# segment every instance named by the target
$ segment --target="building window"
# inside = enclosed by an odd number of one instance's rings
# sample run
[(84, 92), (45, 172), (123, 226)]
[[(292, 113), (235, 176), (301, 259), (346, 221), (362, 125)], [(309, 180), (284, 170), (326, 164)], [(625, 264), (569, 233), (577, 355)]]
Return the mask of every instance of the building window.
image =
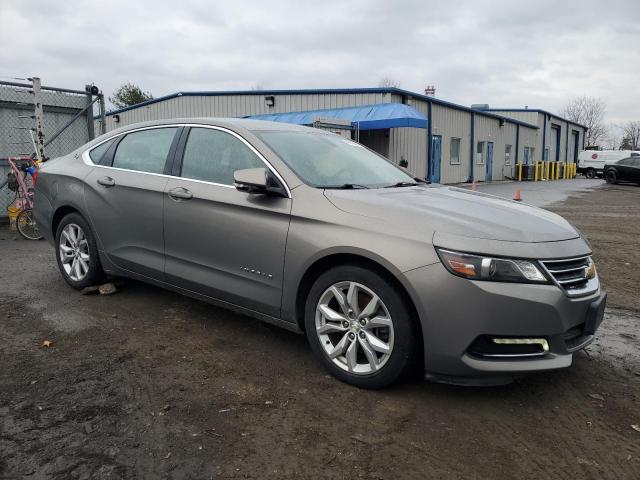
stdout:
[(477, 143), (476, 163), (481, 165), (485, 163), (485, 146), (486, 142), (482, 141)]
[(512, 145), (507, 145), (509, 144), (505, 145), (505, 165), (511, 165), (511, 157)]
[(530, 154), (529, 163), (531, 164), (535, 163), (536, 159), (535, 158), (535, 147), (530, 147)]
[(450, 165), (456, 165), (460, 164), (460, 152), (461, 138), (451, 138), (450, 151)]

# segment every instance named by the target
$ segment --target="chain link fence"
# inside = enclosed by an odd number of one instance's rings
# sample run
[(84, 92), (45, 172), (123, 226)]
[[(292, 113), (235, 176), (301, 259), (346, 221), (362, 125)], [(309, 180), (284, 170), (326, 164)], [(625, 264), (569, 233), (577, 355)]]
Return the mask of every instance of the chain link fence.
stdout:
[(104, 132), (104, 97), (95, 86), (87, 85), (84, 90), (73, 90), (40, 85), (40, 79), (34, 78), (27, 83), (5, 82), (0, 81), (0, 222), (6, 221), (8, 208), (15, 200), (15, 192), (8, 189), (7, 176), (9, 169), (7, 158), (16, 157), (30, 157), (36, 159), (44, 159), (53, 158), (67, 154)]

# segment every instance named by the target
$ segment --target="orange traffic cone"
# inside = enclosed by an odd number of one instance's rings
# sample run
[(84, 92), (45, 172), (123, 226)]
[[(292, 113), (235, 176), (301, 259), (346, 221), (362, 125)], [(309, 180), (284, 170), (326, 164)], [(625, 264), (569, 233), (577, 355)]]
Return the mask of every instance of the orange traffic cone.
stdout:
[(475, 179), (472, 183), (471, 187), (471, 191), (476, 191), (477, 189), (477, 185)]
[(518, 188), (515, 192), (515, 194), (513, 200), (516, 201), (522, 201), (521, 190), (519, 189)]

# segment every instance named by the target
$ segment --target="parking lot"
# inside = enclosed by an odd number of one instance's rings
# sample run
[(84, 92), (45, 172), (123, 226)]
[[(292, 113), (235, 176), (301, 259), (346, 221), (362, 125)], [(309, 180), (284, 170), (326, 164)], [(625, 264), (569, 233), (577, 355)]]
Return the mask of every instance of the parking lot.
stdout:
[(314, 358), (302, 336), (158, 288), (131, 281), (124, 282), (115, 296), (81, 295), (66, 286), (57, 269), (52, 247), (44, 242), (28, 242), (0, 226), (0, 437), (0, 478), (373, 478), (520, 479), (537, 478), (640, 479), (640, 260), (637, 253), (640, 234), (640, 187), (609, 184), (596, 180), (488, 185), (477, 190), (509, 197), (521, 187), (524, 200), (564, 215), (589, 238), (609, 302), (605, 321), (594, 344), (576, 355), (570, 369), (528, 376), (506, 387), (466, 388), (427, 383), (417, 374), (383, 391), (361, 391), (330, 378)]

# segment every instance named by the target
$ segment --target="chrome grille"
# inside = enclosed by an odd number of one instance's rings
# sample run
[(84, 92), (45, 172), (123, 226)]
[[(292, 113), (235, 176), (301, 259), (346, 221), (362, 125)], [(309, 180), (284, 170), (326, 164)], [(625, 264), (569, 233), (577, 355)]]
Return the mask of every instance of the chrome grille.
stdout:
[(569, 296), (573, 297), (587, 295), (598, 290), (599, 284), (597, 275), (588, 279), (588, 272), (593, 266), (593, 262), (590, 256), (576, 258), (556, 260), (545, 260), (541, 262), (546, 271), (556, 284)]

